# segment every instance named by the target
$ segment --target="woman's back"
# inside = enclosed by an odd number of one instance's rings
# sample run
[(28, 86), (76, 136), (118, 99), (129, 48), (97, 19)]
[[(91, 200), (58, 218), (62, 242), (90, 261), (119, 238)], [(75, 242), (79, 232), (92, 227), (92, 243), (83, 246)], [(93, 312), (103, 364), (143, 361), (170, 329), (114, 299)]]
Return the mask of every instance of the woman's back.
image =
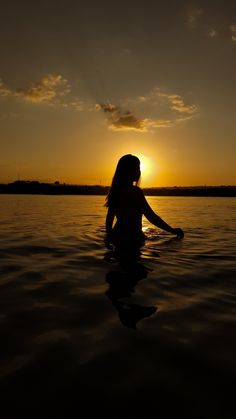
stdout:
[(129, 239), (132, 237), (135, 239), (140, 238), (141, 234), (143, 238), (142, 227), (143, 201), (143, 194), (140, 188), (136, 186), (131, 185), (124, 190), (121, 194), (117, 205), (115, 209), (115, 213), (117, 220), (113, 232), (116, 239), (123, 239), (121, 240)]

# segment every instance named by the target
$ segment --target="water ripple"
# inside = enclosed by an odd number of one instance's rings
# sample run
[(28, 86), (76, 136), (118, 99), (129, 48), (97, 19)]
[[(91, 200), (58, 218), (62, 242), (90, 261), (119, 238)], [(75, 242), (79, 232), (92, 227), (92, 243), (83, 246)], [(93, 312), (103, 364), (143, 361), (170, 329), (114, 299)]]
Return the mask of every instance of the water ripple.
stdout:
[[(40, 396), (44, 409), (46, 402), (60, 414), (69, 405), (77, 406), (79, 401), (89, 406), (88, 400), (101, 401), (125, 408), (125, 400), (134, 407), (145, 405), (145, 417), (152, 417), (157, 406), (167, 416), (171, 412), (170, 396), (176, 411), (186, 406), (188, 419), (200, 417), (226, 419), (231, 418), (229, 409), (232, 391), (232, 376), (235, 371), (235, 344), (234, 333), (236, 314), (235, 260), (236, 238), (236, 219), (231, 216), (236, 206), (235, 199), (155, 198), (147, 198), (154, 209), (173, 226), (181, 226), (186, 232), (184, 240), (177, 240), (167, 233), (158, 230), (144, 220), (146, 239), (138, 272), (124, 272), (115, 261), (106, 257), (103, 243), (105, 210), (103, 197), (0, 196), (0, 214), (2, 222), (0, 234), (0, 269), (1, 391), (4, 396), (2, 408), (8, 406), (10, 418), (12, 405), (33, 417)], [(27, 410), (24, 405), (26, 393), (29, 397)]]

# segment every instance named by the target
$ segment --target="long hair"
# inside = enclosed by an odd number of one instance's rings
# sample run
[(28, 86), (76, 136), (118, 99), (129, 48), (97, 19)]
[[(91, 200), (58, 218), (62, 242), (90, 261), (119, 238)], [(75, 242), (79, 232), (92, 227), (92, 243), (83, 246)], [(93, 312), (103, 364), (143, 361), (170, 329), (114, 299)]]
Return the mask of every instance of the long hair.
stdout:
[(105, 206), (110, 207), (116, 208), (119, 202), (121, 196), (124, 189), (136, 182), (137, 186), (140, 176), (140, 161), (137, 157), (130, 154), (127, 154), (120, 158), (116, 168), (115, 174), (114, 174), (111, 186), (107, 196)]

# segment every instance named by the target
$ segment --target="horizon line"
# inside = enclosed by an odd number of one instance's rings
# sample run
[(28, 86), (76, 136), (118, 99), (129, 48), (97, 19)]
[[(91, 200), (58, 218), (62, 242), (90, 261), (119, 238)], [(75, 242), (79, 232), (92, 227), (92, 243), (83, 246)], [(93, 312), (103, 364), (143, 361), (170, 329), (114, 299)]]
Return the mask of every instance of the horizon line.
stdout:
[[(16, 183), (27, 183), (36, 182), (40, 184), (45, 184), (59, 186), (70, 186), (91, 187), (95, 187), (108, 188), (112, 185), (103, 185), (99, 183), (90, 184), (70, 183), (55, 181), (50, 182), (48, 181), (42, 181), (34, 179), (29, 180), (18, 180), (20, 179), (10, 182), (0, 182), (0, 185), (8, 185)], [(211, 185), (203, 184), (200, 184), (196, 185), (186, 185), (156, 186), (144, 186), (140, 188), (144, 189), (148, 189), (169, 188), (212, 188), (216, 187), (220, 188), (227, 187), (231, 187), (236, 188), (236, 184), (219, 184)]]

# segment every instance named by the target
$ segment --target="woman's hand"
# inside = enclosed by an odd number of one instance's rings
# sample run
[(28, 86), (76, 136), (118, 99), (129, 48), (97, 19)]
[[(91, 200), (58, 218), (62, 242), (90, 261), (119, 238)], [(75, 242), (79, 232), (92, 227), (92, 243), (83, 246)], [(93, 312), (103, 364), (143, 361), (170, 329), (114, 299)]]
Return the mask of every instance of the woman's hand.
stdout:
[(182, 239), (184, 236), (184, 231), (180, 228), (174, 228), (172, 232), (173, 232), (174, 235), (175, 233), (178, 239)]
[(107, 234), (106, 234), (104, 239), (104, 243), (107, 249), (109, 250), (113, 250), (113, 247), (111, 239), (109, 235)]

